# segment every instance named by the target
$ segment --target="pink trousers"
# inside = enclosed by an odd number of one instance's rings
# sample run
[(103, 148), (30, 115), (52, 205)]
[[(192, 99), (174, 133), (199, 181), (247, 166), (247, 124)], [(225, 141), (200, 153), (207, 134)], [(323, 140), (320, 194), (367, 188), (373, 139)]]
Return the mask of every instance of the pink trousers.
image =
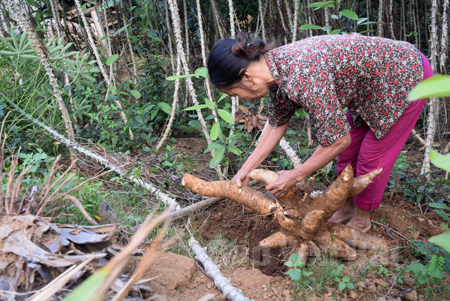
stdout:
[[(341, 153), (338, 157), (337, 170), (338, 176), (348, 164), (351, 164), (355, 173), (355, 177), (368, 173), (379, 168), (383, 168), (382, 173), (376, 177), (368, 187), (353, 199), (355, 206), (365, 210), (372, 210), (378, 208), (381, 202), (384, 190), (387, 184), (396, 160), (400, 153), (419, 117), (427, 99), (422, 99), (410, 103), (408, 108), (395, 124), (383, 138), (379, 140), (365, 123), (360, 129), (353, 128), (353, 124), (350, 112), (348, 110), (346, 116), (351, 128), (350, 132), (351, 136), (351, 143), (348, 148)], [(423, 65), (423, 80), (432, 76), (432, 70), (428, 59), (421, 53)]]

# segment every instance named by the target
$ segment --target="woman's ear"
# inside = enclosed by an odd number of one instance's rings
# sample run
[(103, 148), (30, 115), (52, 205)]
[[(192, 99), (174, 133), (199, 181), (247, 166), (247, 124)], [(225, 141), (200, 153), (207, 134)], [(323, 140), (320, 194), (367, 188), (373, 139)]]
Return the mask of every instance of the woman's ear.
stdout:
[(246, 81), (253, 82), (254, 82), (254, 78), (252, 73), (250, 71), (246, 70), (244, 75), (243, 77)]

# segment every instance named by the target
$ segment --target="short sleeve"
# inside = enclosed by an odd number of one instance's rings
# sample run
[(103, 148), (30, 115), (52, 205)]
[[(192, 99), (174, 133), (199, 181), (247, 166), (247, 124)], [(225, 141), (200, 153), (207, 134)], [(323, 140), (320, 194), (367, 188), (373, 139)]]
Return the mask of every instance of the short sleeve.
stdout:
[(334, 84), (334, 76), (332, 72), (324, 72), (324, 69), (315, 69), (313, 65), (309, 65), (312, 67), (306, 69), (304, 75), (297, 80), (292, 78), (288, 81), (286, 86), (287, 96), (293, 101), (298, 102), (311, 117), (313, 126), (316, 130), (317, 139), (319, 144), (323, 146), (327, 146), (333, 143), (345, 135), (351, 130), (337, 96)]
[(277, 127), (283, 125), (288, 122), (295, 112), (297, 107), (295, 103), (286, 98), (286, 97), (279, 89), (278, 85), (275, 85), (269, 88), (270, 101), (268, 106), (268, 110), (269, 124), (274, 127)]

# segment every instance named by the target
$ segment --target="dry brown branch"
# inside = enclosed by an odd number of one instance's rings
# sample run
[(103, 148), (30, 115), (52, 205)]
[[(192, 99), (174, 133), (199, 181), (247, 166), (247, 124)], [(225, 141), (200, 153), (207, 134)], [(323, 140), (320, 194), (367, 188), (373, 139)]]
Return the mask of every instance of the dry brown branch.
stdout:
[(14, 176), (15, 171), (17, 167), (18, 159), (17, 155), (13, 155), (11, 159), (11, 169), (10, 169), (8, 181), (6, 190), (5, 205), (5, 210), (6, 214), (11, 214), (10, 207), (10, 203), (13, 203), (14, 201), (11, 197), (13, 188)]
[(98, 224), (94, 219), (90, 217), (86, 210), (84, 208), (81, 202), (75, 197), (71, 195), (66, 195), (62, 198), (61, 202), (62, 201), (68, 200), (72, 202), (82, 214), (90, 223), (94, 225), (98, 225)]

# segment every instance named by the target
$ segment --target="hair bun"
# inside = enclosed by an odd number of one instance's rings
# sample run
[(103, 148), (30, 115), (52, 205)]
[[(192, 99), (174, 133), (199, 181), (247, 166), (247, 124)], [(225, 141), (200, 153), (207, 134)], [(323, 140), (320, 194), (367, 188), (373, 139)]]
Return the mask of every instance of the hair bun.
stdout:
[(247, 36), (242, 33), (238, 33), (236, 37), (235, 42), (232, 47), (231, 51), (233, 55), (245, 58), (248, 60), (252, 60), (259, 57), (261, 54), (265, 54), (268, 51), (266, 43), (258, 39), (249, 42)]
[(247, 55), (247, 53), (246, 48), (247, 50), (249, 44), (248, 41), (247, 37), (243, 34), (242, 33), (238, 33), (236, 37), (235, 42), (232, 46), (231, 53), (236, 56), (241, 56), (246, 57)]

